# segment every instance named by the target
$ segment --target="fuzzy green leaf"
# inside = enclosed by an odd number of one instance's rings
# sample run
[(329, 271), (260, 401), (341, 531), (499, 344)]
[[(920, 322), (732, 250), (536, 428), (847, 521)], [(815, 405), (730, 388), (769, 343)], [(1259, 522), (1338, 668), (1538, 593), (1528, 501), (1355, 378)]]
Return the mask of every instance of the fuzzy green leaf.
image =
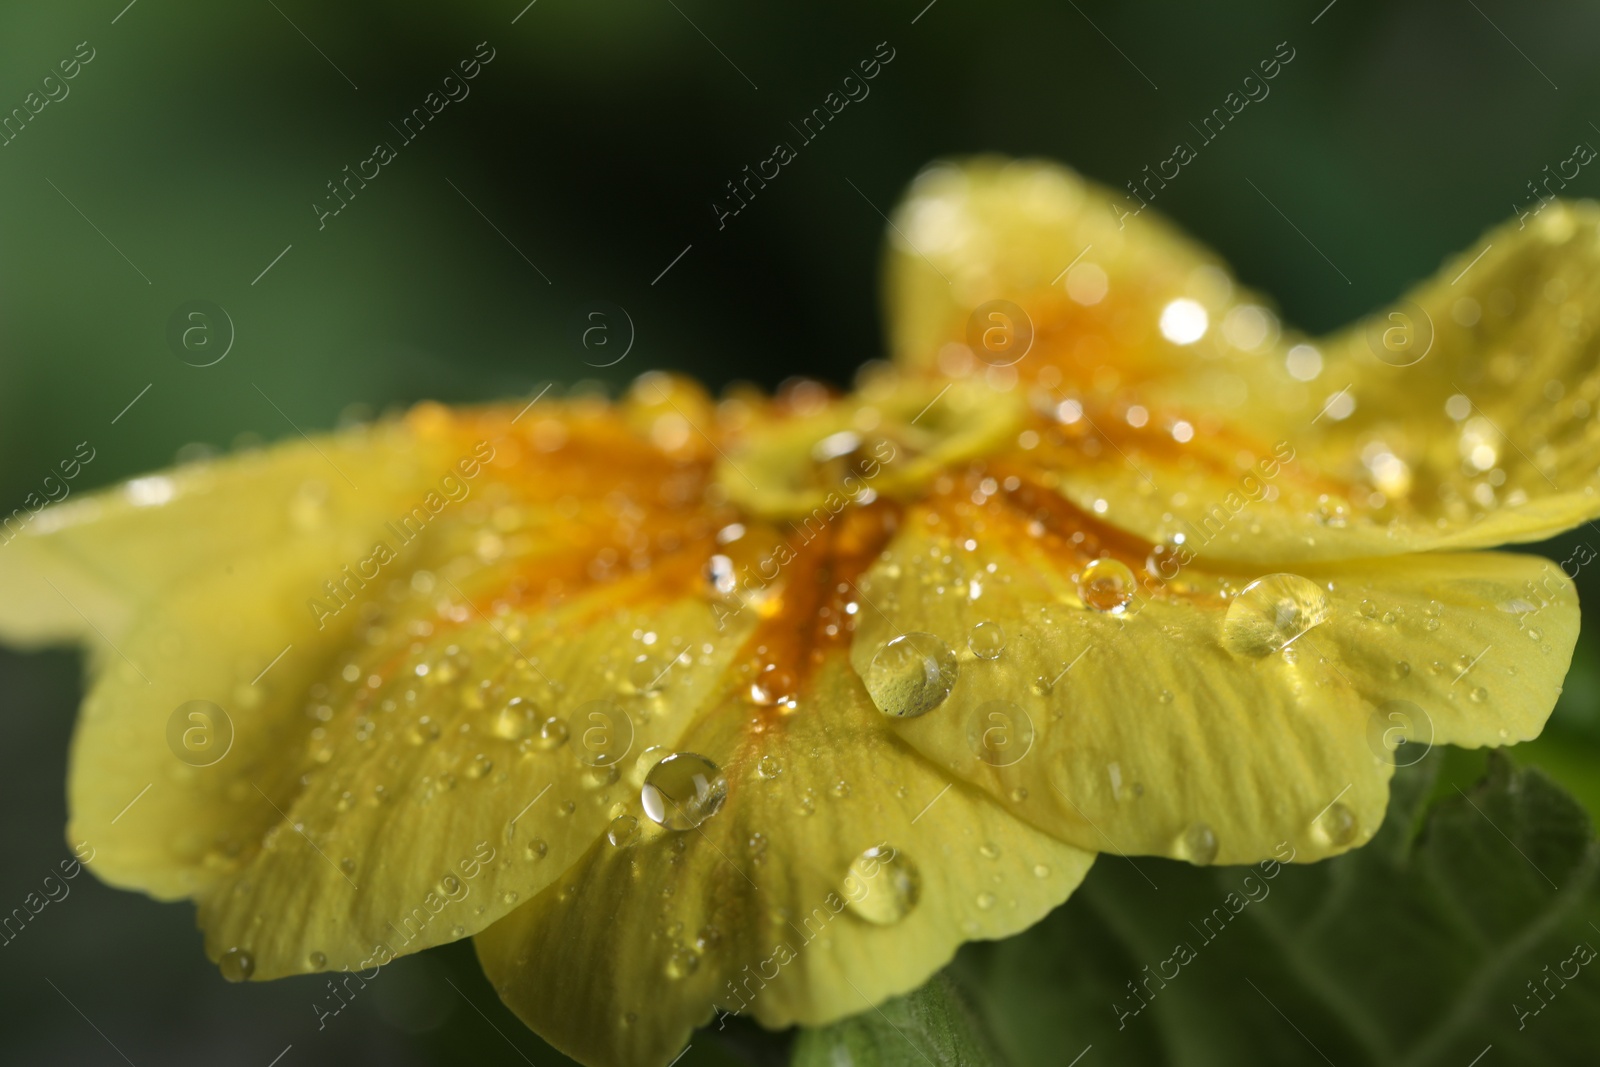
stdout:
[(890, 1000), (874, 1010), (821, 1029), (804, 1031), (795, 1046), (792, 1067), (1002, 1067), (1003, 1063), (970, 1006), (949, 978), (941, 974), (917, 992)]
[(1504, 759), (1473, 754), (1442, 751), (1396, 775), (1388, 820), (1369, 846), (1321, 864), (1206, 869), (1164, 860), (1103, 857), (1079, 893), (1038, 927), (1005, 942), (968, 946), (950, 972), (971, 995), (1002, 1051), (1017, 1065), (1063, 1065), (1091, 1045), (1095, 1062), (1183, 1067), (1240, 1063), (1369, 1065), (1571, 1064), (1600, 1062), (1600, 963), (1592, 960), (1600, 941), (1600, 848), (1583, 808), (1544, 775)]

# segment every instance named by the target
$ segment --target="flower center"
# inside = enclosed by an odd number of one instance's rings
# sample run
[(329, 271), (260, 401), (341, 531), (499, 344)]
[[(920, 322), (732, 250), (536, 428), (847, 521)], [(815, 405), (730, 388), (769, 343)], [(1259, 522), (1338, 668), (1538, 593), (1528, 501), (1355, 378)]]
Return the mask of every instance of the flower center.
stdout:
[(973, 382), (944, 385), (896, 383), (866, 390), (860, 399), (760, 429), (724, 455), (717, 467), (716, 480), (732, 502), (755, 515), (772, 520), (792, 520), (814, 516), (829, 519), (851, 504), (868, 504), (881, 496), (902, 501), (918, 496), (942, 469), (998, 451), (1013, 439), (1025, 416), (1024, 405), (1014, 393), (1000, 393)]

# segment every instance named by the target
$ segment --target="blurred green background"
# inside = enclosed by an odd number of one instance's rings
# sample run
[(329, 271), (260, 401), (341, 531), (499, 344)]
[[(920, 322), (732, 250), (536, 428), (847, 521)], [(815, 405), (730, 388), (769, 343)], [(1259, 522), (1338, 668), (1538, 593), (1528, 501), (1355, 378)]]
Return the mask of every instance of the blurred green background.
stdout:
[[(528, 394), (544, 381), (623, 383), (646, 368), (678, 368), (717, 386), (741, 378), (769, 386), (797, 372), (846, 383), (854, 365), (883, 351), (877, 272), (885, 212), (920, 166), (941, 155), (987, 151), (1052, 156), (1116, 187), (1158, 159), (1284, 40), (1297, 55), (1257, 102), (1171, 184), (1155, 205), (1212, 245), (1302, 328), (1326, 330), (1387, 302), (1528, 198), (1526, 183), (1600, 135), (1599, 8), (1570, 1), (1524, 6), (1502, 0), (1245, 2), (1192, 5), (957, 0), (745, 5), (699, 0), (392, 2), (77, 0), (0, 11), (0, 114), (10, 111), (86, 41), (95, 58), (0, 153), (0, 502), (8, 512), (85, 439), (97, 452), (74, 492), (253, 439), (275, 439), (428, 397), (459, 402)], [(204, 959), (189, 905), (159, 905), (82, 878), (0, 952), (4, 1062), (118, 1062), (219, 1064), (304, 1064), (561, 1062), (497, 1004), (465, 946), (400, 962), (321, 1032), (311, 1005), (322, 990), (316, 978), (228, 987)], [(80, 683), (74, 654), (0, 655), (0, 907), (17, 905), (63, 857), (65, 753)], [(1591, 623), (1547, 737), (1520, 750), (1600, 811), (1600, 653)], [(884, 40), (896, 58), (746, 209), (720, 229), (710, 204)], [(357, 164), (482, 41), (495, 58), (340, 214), (317, 227), (326, 184)], [(168, 318), (190, 299), (225, 307), (236, 336), (225, 360), (203, 369), (181, 361), (167, 343)], [(626, 310), (636, 342), (615, 367), (578, 342), (583, 312), (597, 300)], [(737, 1062), (739, 1042), (703, 1035), (683, 1064)], [(1588, 169), (1571, 191), (1600, 193), (1600, 169)], [(1263, 200), (1263, 192), (1323, 251), (1326, 261)], [(1564, 559), (1591, 528), (1544, 549)], [(1578, 581), (1591, 605), (1600, 582), (1590, 569)]]

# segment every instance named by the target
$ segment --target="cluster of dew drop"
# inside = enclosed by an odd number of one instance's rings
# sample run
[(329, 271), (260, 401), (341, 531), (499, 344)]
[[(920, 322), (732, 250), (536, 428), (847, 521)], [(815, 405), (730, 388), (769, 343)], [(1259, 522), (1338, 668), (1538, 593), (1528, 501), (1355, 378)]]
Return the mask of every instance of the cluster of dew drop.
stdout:
[[(1238, 589), (1225, 589), (1228, 599), (1218, 638), (1221, 647), (1247, 661), (1284, 653), (1309, 632), (1326, 623), (1334, 614), (1328, 591), (1310, 579), (1290, 572), (1265, 575)], [(947, 702), (961, 674), (961, 659), (947, 642), (933, 633), (912, 632), (893, 635), (878, 648), (862, 679), (879, 713), (894, 719), (913, 719), (932, 713)], [(1087, 561), (1077, 573), (1077, 590), (1083, 610), (1114, 617), (1125, 616), (1141, 596), (1136, 572), (1119, 560), (1108, 556)], [(1343, 847), (1355, 840), (1361, 831), (1352, 809), (1337, 800), (1313, 818), (1308, 828), (1313, 840), (1325, 847)], [(1200, 866), (1215, 862), (1221, 846), (1210, 824), (1196, 820), (1175, 836), (1170, 854)], [(966, 647), (976, 661), (995, 661), (1005, 654), (1009, 641), (1003, 625), (991, 619), (979, 619), (968, 631)], [(1034, 692), (1049, 696), (1052, 686), (1043, 678)], [(1176, 698), (1164, 689), (1159, 702), (1169, 704)], [(1481, 702), (1486, 696), (1474, 689), (1470, 699)], [(1113, 770), (1113, 783), (1120, 783), (1120, 772)], [(988, 710), (999, 702), (991, 701), (982, 706)]]

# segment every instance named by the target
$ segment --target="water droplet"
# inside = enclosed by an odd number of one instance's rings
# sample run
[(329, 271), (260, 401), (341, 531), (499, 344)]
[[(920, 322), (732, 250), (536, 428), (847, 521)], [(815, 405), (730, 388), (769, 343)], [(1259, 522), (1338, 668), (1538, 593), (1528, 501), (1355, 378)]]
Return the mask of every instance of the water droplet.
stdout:
[(1300, 575), (1281, 573), (1259, 578), (1251, 583), (1230, 602), (1223, 624), (1223, 644), (1234, 654), (1259, 657), (1278, 652), (1306, 632), (1327, 620), (1332, 611), (1325, 590)]
[(998, 858), (1000, 854), (998, 847), (993, 842), (986, 842), (978, 847), (980, 854), (986, 858), (993, 860)]
[(327, 958), (325, 954), (319, 951), (312, 951), (308, 957), (308, 962), (311, 968), (315, 970), (319, 970), (325, 967), (327, 963)]
[(848, 907), (860, 918), (877, 925), (891, 925), (901, 920), (913, 910), (920, 897), (920, 875), (913, 863), (889, 845), (869, 847), (852, 861), (845, 876), (842, 888)]
[(1470, 691), (1469, 698), (1475, 703), (1484, 703), (1488, 698), (1488, 693), (1485, 687), (1476, 687)]
[(524, 853), (525, 858), (532, 861), (542, 860), (548, 852), (548, 845), (541, 838), (535, 838), (525, 846)]
[(830, 791), (835, 798), (841, 799), (848, 798), (851, 793), (851, 788), (846, 780), (840, 779), (834, 783)]
[(1006, 643), (1006, 635), (1000, 624), (992, 621), (982, 621), (973, 626), (968, 636), (968, 645), (973, 654), (981, 659), (990, 660), (996, 659), (1003, 653)]
[(493, 764), (486, 756), (480, 753), (471, 760), (462, 772), (470, 779), (476, 780), (482, 778), (492, 770)]
[(620, 777), (620, 769), (613, 765), (603, 765), (586, 768), (581, 777), (582, 782), (588, 789), (602, 789), (618, 781)]
[(1343, 846), (1348, 844), (1355, 838), (1358, 827), (1354, 813), (1343, 803), (1335, 802), (1317, 816), (1312, 825), (1313, 836), (1326, 846)]
[(796, 796), (794, 810), (795, 814), (801, 816), (809, 816), (815, 812), (815, 799), (814, 792), (811, 788), (807, 787)]
[(737, 577), (732, 559), (725, 555), (718, 554), (711, 557), (704, 570), (704, 575), (713, 597), (730, 597), (736, 591)]
[(346, 876), (353, 875), (356, 869), (356, 864), (352, 857), (345, 857), (341, 859), (339, 866), (341, 870)]
[(977, 907), (981, 910), (988, 910), (992, 908), (996, 902), (996, 898), (993, 893), (983, 892), (978, 895), (975, 901)]
[(1036, 864), (1032, 869), (1033, 873), (1036, 878), (1043, 879), (1048, 878), (1051, 872), (1048, 866), (1041, 864)]
[(519, 895), (517, 891), (508, 890), (502, 894), (502, 900), (505, 905), (514, 905), (519, 899)]
[(670, 830), (687, 830), (699, 826), (718, 811), (726, 797), (728, 781), (716, 764), (703, 756), (690, 752), (680, 752), (669, 756), (657, 763), (646, 776), (641, 792), (641, 801), (648, 817)]
[(430, 741), (438, 741), (438, 723), (425, 715), (412, 723), (405, 731), (405, 738), (410, 744), (423, 745)]
[(491, 733), (500, 738), (511, 741), (519, 741), (529, 736), (534, 730), (536, 707), (518, 696), (510, 700), (496, 713), (491, 723)]
[(607, 840), (613, 847), (622, 847), (630, 844), (639, 836), (639, 824), (637, 819), (630, 815), (620, 815), (612, 821), (607, 832)]
[(697, 970), (699, 963), (699, 958), (697, 954), (687, 948), (680, 948), (673, 951), (667, 959), (665, 970), (668, 977), (675, 980), (686, 978)]
[(775, 780), (783, 773), (783, 764), (780, 758), (774, 755), (768, 754), (762, 756), (757, 764), (757, 775), (764, 780)]
[(647, 696), (659, 693), (665, 686), (673, 662), (657, 663), (652, 657), (641, 655), (630, 666), (628, 672), (628, 683), (632, 692)]
[(1215, 832), (1206, 823), (1197, 822), (1190, 825), (1180, 837), (1175, 846), (1176, 857), (1197, 865), (1209, 865), (1215, 861), (1219, 846)]
[(872, 700), (881, 712), (892, 717), (911, 718), (926, 714), (944, 702), (956, 682), (958, 666), (954, 652), (946, 643), (932, 634), (914, 632), (894, 638), (883, 646), (873, 659), (864, 680)]
[(548, 717), (539, 725), (537, 747), (547, 751), (557, 749), (567, 741), (569, 733), (567, 725), (562, 719), (555, 717)]
[(1128, 566), (1117, 560), (1109, 558), (1092, 560), (1083, 569), (1078, 579), (1078, 591), (1085, 604), (1095, 610), (1112, 614), (1122, 614), (1135, 597), (1137, 590), (1136, 577)]
[(219, 965), (222, 975), (227, 981), (236, 983), (248, 980), (254, 972), (255, 962), (252, 953), (235, 946), (226, 951), (219, 960)]

